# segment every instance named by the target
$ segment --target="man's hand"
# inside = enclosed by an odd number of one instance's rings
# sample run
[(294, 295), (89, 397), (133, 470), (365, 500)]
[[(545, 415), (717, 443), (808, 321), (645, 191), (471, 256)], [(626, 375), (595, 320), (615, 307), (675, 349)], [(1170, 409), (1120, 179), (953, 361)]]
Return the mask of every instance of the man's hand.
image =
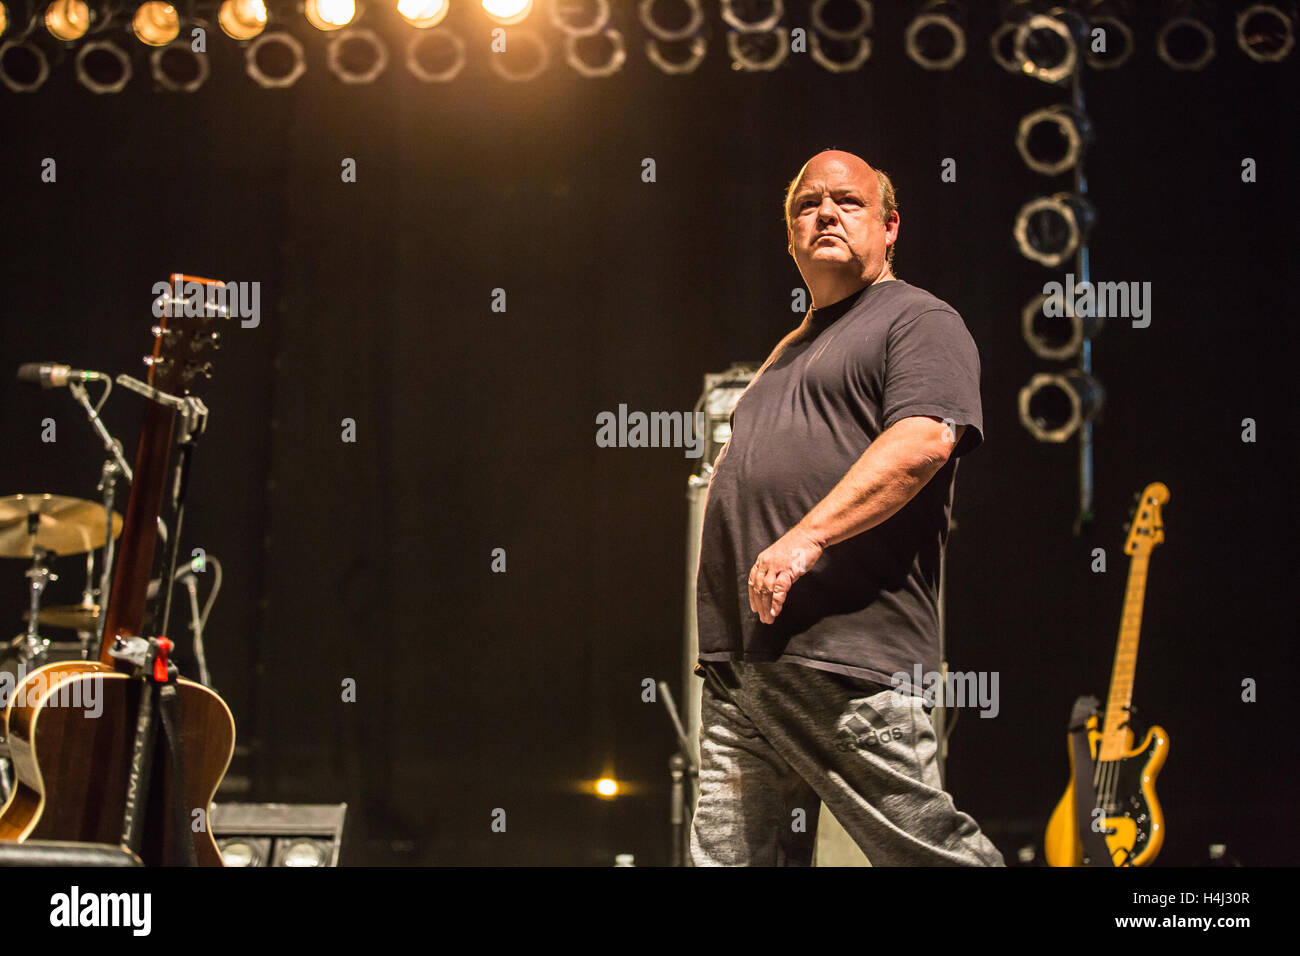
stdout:
[(824, 550), (811, 536), (797, 528), (792, 529), (759, 555), (749, 575), (748, 588), (751, 610), (758, 613), (763, 623), (772, 624), (780, 613), (791, 585), (816, 564)]

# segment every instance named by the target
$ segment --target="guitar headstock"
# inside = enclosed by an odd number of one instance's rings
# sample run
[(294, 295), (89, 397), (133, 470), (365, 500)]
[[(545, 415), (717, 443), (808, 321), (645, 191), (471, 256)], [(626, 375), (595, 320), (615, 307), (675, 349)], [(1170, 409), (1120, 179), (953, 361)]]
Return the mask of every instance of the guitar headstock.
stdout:
[(1127, 555), (1147, 554), (1164, 540), (1162, 516), (1162, 507), (1169, 500), (1170, 494), (1168, 489), (1163, 483), (1155, 482), (1148, 485), (1139, 495), (1128, 530), (1129, 531), (1124, 550)]
[(211, 378), (213, 364), (207, 357), (210, 352), (220, 348), (221, 336), (220, 328), (228, 318), (224, 282), (176, 273), (166, 282), (156, 283), (153, 310), (157, 322), (152, 329), (155, 339), (154, 352), (144, 360), (149, 367), (148, 384), (159, 391), (179, 397), (189, 393), (192, 381), (199, 376)]

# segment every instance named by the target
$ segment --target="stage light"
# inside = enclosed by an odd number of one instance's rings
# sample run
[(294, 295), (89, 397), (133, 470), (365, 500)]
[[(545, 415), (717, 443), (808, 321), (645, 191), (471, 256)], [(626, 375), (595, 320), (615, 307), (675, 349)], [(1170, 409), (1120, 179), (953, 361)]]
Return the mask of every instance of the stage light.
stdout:
[(0, 36), (3, 36), (7, 30), (9, 20), (7, 4), (0, 3)]
[(617, 796), (619, 791), (619, 787), (617, 781), (611, 778), (605, 777), (596, 781), (595, 788), (597, 795), (607, 799), (611, 799)]
[(455, 78), (466, 65), (466, 46), (460, 37), (443, 28), (413, 35), (407, 47), (407, 69), (418, 79), (424, 82), (448, 82)]
[(1019, 393), (1019, 416), (1022, 424), (1038, 441), (1053, 443), (1065, 442), (1083, 423), (1092, 421), (1099, 412), (1104, 401), (1104, 392), (1099, 382), (1090, 375), (1076, 371), (1064, 373), (1038, 373)]
[(610, 11), (608, 0), (557, 0), (550, 5), (552, 24), (570, 37), (593, 36), (604, 31), (608, 23)]
[(734, 69), (749, 72), (770, 71), (776, 69), (787, 58), (790, 49), (789, 34), (787, 30), (778, 27), (763, 31), (732, 31), (727, 34), (728, 52)]
[(218, 11), (218, 23), (223, 32), (230, 37), (237, 40), (249, 40), (261, 34), (267, 25), (268, 16), (263, 0), (224, 0)]
[(814, 0), (810, 12), (810, 18), (815, 30), (819, 33), (834, 40), (847, 41), (858, 40), (873, 24), (873, 5), (867, 0)]
[(445, 18), (450, 8), (449, 0), (399, 0), (397, 7), (399, 15), (409, 24), (418, 29), (427, 29), (437, 25)]
[(5, 41), (0, 47), (0, 83), (13, 92), (33, 92), (41, 87), (49, 77), (49, 68), (47, 56), (40, 47), (27, 41)]
[(707, 44), (703, 37), (696, 36), (684, 41), (666, 43), (652, 38), (646, 41), (646, 54), (651, 63), (662, 72), (669, 75), (679, 75), (694, 72), (702, 61), (707, 51)]
[(97, 94), (116, 93), (121, 91), (129, 81), (133, 72), (131, 60), (121, 48), (109, 41), (93, 41), (82, 46), (75, 57), (75, 69), (78, 80), (86, 88)]
[(504, 79), (517, 82), (522, 82), (534, 79), (542, 73), (548, 65), (550, 56), (549, 49), (541, 38), (530, 30), (516, 30), (511, 33), (509, 46), (506, 51), (489, 57), (490, 66), (496, 74)]
[(1156, 43), (1157, 55), (1171, 68), (1183, 71), (1200, 71), (1216, 56), (1216, 43), (1214, 34), (1202, 19), (1203, 5), (1192, 2), (1182, 2), (1175, 5), (1175, 12), (1161, 27), (1157, 34)]
[[(722, 0), (721, 18), (734, 30), (743, 33), (766, 33), (775, 29), (784, 13), (783, 0)], [(744, 8), (744, 16), (738, 5)]]
[(160, 47), (165, 46), (176, 39), (180, 31), (180, 20), (179, 15), (173, 6), (160, 0), (151, 0), (139, 6), (132, 20), (132, 29), (136, 37), (142, 42), (150, 46)]
[(844, 73), (858, 71), (870, 56), (872, 49), (870, 38), (864, 35), (860, 36), (854, 41), (823, 40), (815, 30), (810, 36), (810, 55), (817, 64), (830, 73)]
[(1087, 37), (1087, 25), (1075, 12), (1057, 9), (1051, 15), (1033, 14), (1016, 28), (1014, 39), (1014, 58), (1022, 72), (1046, 83), (1059, 83), (1070, 77), (1078, 67), (1078, 42)]
[(330, 847), (329, 842), (305, 838), (289, 841), (278, 841), (273, 859), (272, 865), (277, 866), (301, 868), (319, 867), (328, 866)]
[(663, 19), (665, 4), (660, 0), (641, 0), (638, 9), (638, 17), (645, 28), (656, 40), (668, 42), (686, 40), (695, 37), (703, 23), (703, 12), (698, 0), (676, 0), (675, 4), (678, 9), (674, 11), (668, 7), (670, 13), (674, 12), (678, 13), (677, 22)]
[(317, 29), (326, 32), (340, 29), (352, 22), (356, 14), (356, 0), (305, 0), (304, 13), (309, 23)]
[(1100, 29), (1103, 33), (1105, 50), (1095, 50), (1091, 37), (1083, 46), (1084, 56), (1090, 67), (1097, 70), (1114, 69), (1120, 67), (1132, 57), (1135, 47), (1133, 34), (1128, 22), (1131, 18), (1128, 4), (1122, 0), (1095, 0), (1088, 9), (1087, 16), (1090, 31)]
[(1029, 348), (1039, 357), (1051, 360), (1066, 360), (1078, 355), (1084, 338), (1093, 338), (1101, 329), (1104, 320), (1096, 316), (1081, 316), (1063, 309), (1060, 316), (1045, 315), (1044, 306), (1049, 297), (1045, 294), (1041, 294), (1028, 302), (1022, 311), (1022, 334)]
[(1022, 158), (1029, 168), (1046, 175), (1057, 175), (1074, 167), (1080, 158), (1084, 146), (1092, 141), (1092, 125), (1085, 115), (1069, 106), (1057, 105), (1030, 112), (1020, 121), (1016, 144)]
[(251, 42), (245, 51), (246, 71), (262, 88), (283, 88), (293, 85), (306, 70), (304, 50), (300, 41), (289, 33), (279, 30), (263, 34)]
[(256, 839), (238, 838), (219, 841), (219, 847), (224, 866), (235, 868), (267, 866), (270, 857), (271, 839)]
[(174, 92), (192, 93), (201, 87), (207, 80), (210, 70), (207, 54), (195, 52), (188, 41), (180, 41), (156, 48), (150, 54), (151, 74), (161, 88)]
[(962, 5), (951, 0), (928, 0), (909, 24), (905, 32), (905, 47), (908, 57), (925, 69), (939, 71), (950, 70), (965, 57), (967, 46), (964, 25), (966, 11)]
[(47, 31), (56, 38), (68, 42), (80, 39), (85, 35), (90, 26), (92, 14), (88, 4), (82, 0), (53, 0), (45, 10), (44, 21)]
[(368, 29), (350, 29), (334, 36), (328, 45), (327, 52), (329, 69), (343, 82), (356, 85), (371, 83), (387, 68), (388, 56), (386, 48), (377, 34)]
[(512, 25), (520, 23), (532, 12), (533, 0), (481, 0), (482, 8), (489, 18), (502, 25)]
[(1016, 60), (1015, 45), (1016, 34), (1019, 27), (1032, 13), (1025, 5), (1021, 4), (1010, 8), (1003, 20), (990, 35), (990, 51), (994, 60), (1007, 72), (1021, 73), (1021, 64)]
[(1283, 60), (1289, 55), (1294, 44), (1294, 10), (1289, 16), (1273, 3), (1254, 3), (1240, 12), (1236, 20), (1236, 34), (1238, 45), (1249, 57), (1257, 62), (1277, 62)]
[(1062, 192), (1049, 197), (1040, 197), (1025, 204), (1018, 213), (1013, 232), (1019, 250), (1026, 258), (1054, 268), (1075, 252), (1090, 230), (1094, 220), (1094, 212), (1087, 200), (1076, 194)]
[[(615, 29), (606, 29), (596, 34), (571, 34), (566, 37), (566, 61), (578, 73), (587, 78), (598, 78), (610, 76), (622, 69), (626, 59), (626, 53), (621, 33)], [(604, 59), (597, 61), (589, 51), (594, 47), (605, 47)]]

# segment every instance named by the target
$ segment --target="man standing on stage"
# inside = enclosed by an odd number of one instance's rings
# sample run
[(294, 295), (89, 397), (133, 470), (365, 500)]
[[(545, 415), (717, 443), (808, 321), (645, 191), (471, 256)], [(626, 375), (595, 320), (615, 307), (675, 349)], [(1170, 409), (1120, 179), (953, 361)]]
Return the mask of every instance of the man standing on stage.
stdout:
[(690, 841), (693, 865), (808, 865), (811, 861), (820, 799), (875, 865), (1004, 865), (1000, 853), (941, 787), (934, 734), (920, 689), (894, 675), (939, 671), (937, 591), (940, 554), (947, 535), (957, 458), (983, 441), (978, 352), (959, 314), (937, 297), (893, 277), (891, 266), (900, 223), (890, 179), (853, 154), (828, 149), (812, 158), (789, 186), (785, 204), (789, 249), (812, 295), (813, 307), (800, 325), (777, 345), (735, 407), (731, 439), (719, 457), (708, 493), (698, 576), (699, 667), (705, 678), (702, 702), (700, 796)]

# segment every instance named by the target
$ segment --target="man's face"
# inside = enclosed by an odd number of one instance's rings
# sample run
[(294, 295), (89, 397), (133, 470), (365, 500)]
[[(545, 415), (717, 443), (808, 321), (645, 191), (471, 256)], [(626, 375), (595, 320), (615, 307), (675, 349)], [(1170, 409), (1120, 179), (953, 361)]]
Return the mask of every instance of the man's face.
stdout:
[(787, 213), (790, 250), (802, 274), (842, 271), (871, 282), (876, 280), (885, 269), (887, 244), (897, 239), (898, 215), (893, 213), (888, 224), (881, 221), (878, 181), (874, 170), (858, 157), (836, 151), (829, 151), (815, 157), (807, 165), (791, 197)]

